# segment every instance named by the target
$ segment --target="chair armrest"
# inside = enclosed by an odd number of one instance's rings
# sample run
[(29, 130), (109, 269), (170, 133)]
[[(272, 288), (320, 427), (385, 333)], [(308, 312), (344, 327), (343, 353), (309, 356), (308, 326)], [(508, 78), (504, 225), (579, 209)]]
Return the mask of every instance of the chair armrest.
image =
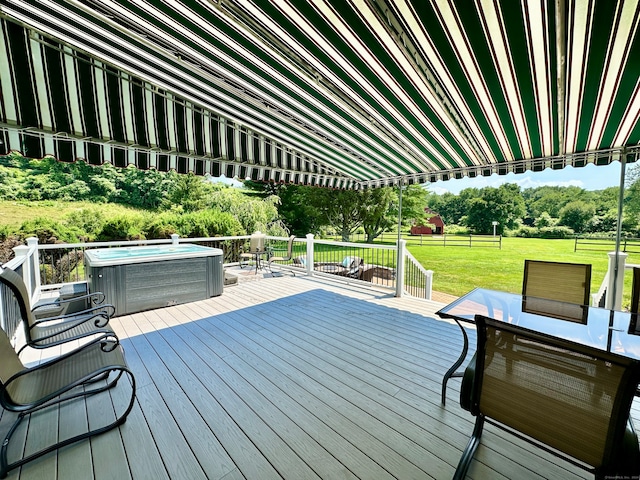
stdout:
[(475, 353), (465, 370), (461, 384), (460, 397), (460, 405), (464, 410), (471, 411), (471, 407), (473, 402), (472, 394), (473, 395), (476, 365), (476, 355)]
[[(106, 319), (105, 326), (107, 322), (115, 313), (115, 307), (110, 304), (104, 304), (79, 312), (56, 316), (40, 318), (33, 322), (30, 328), (31, 328), (42, 323), (54, 321), (72, 321), (80, 319), (84, 317), (85, 321), (98, 316), (105, 317)], [(105, 325), (95, 325), (98, 326), (103, 326)]]
[(81, 300), (88, 300), (94, 305), (99, 305), (103, 303), (105, 299), (105, 295), (101, 292), (92, 293), (64, 299), (62, 300), (58, 299), (54, 301), (35, 306), (32, 309), (32, 313), (37, 313), (38, 310), (51, 307), (51, 305), (58, 305), (62, 306), (69, 303), (74, 302)]

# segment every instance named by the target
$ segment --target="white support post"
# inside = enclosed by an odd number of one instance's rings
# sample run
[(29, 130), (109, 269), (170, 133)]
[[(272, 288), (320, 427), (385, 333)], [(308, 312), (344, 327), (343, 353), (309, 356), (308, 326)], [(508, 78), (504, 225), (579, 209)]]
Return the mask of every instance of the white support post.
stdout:
[(306, 264), (307, 275), (312, 276), (314, 269), (314, 234), (307, 234), (306, 237), (307, 241), (307, 245)]
[(179, 241), (178, 242), (179, 236), (180, 235), (175, 233), (170, 235), (171, 239), (173, 245), (178, 245)]
[(431, 300), (432, 298), (432, 291), (433, 277), (434, 271), (432, 270), (427, 270), (426, 273), (425, 295), (426, 300)]
[(397, 246), (398, 248), (397, 258), (396, 277), (396, 297), (402, 297), (404, 290), (404, 265), (406, 244), (406, 240), (400, 239), (399, 238)]
[[(622, 299), (624, 284), (624, 276), (627, 253), (621, 252), (609, 252), (608, 276), (609, 280), (606, 293), (605, 302), (605, 308), (615, 310), (620, 310), (622, 305)], [(616, 257), (618, 258), (617, 265), (616, 264)], [(618, 275), (614, 275), (617, 270)]]
[(34, 286), (32, 285), (31, 264), (29, 260), (28, 255), (30, 247), (26, 245), (20, 245), (13, 248), (15, 259), (23, 259), (21, 263), (22, 267), (22, 278), (27, 290), (29, 297), (29, 301), (33, 304), (35, 299), (34, 294)]
[(38, 237), (27, 237), (27, 244), (30, 249), (33, 248), (33, 254), (29, 262), (29, 267), (33, 273), (33, 277), (31, 277), (35, 279), (35, 285), (32, 286), (33, 288), (32, 292), (40, 292), (41, 286), (41, 280), (39, 264), (39, 260)]

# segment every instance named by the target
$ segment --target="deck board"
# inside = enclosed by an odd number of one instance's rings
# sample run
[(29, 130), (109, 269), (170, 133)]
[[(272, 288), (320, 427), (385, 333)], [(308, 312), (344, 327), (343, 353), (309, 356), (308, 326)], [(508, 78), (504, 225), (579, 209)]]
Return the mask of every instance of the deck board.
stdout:
[[(440, 404), (441, 377), (458, 355), (463, 343), (458, 326), (434, 314), (443, 305), (420, 299), (396, 298), (384, 291), (320, 279), (285, 275), (227, 287), (221, 297), (113, 318), (112, 325), (120, 337), (137, 384), (137, 401), (126, 423), (118, 429), (64, 449), (10, 473), (9, 478), (24, 480), (83, 478), (186, 479), (203, 478), (225, 480), (254, 479), (450, 479), (473, 428), (473, 417), (458, 406), (459, 378), (449, 381), (446, 407)], [(473, 479), (591, 478), (588, 474), (488, 425), (468, 475)], [(52, 412), (45, 411), (16, 434), (13, 449), (28, 448), (52, 435), (67, 436), (84, 427), (88, 418), (109, 416), (126, 402), (126, 395), (116, 389), (109, 395)], [(631, 413), (640, 423), (640, 405), (636, 400)], [(9, 414), (0, 417), (0, 430), (8, 428)], [(29, 351), (30, 360), (39, 361), (43, 355)], [(475, 345), (475, 329), (469, 328), (470, 344)]]

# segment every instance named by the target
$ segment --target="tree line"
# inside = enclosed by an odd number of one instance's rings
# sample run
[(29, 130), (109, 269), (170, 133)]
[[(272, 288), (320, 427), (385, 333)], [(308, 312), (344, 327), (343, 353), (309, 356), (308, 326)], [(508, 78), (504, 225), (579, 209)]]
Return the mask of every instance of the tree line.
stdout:
[[(446, 224), (464, 226), (472, 233), (487, 234), (492, 232), (492, 222), (498, 222), (497, 228), (498, 232), (515, 236), (560, 238), (576, 235), (612, 235), (617, 227), (619, 187), (612, 187), (595, 191), (588, 191), (576, 186), (544, 186), (522, 190), (517, 184), (505, 184), (498, 187), (472, 188), (464, 189), (457, 195), (447, 193), (440, 195), (430, 194), (427, 199), (428, 206), (440, 214)], [(639, 236), (640, 195), (640, 184), (638, 167), (631, 167), (625, 191), (622, 229), (627, 236)]]
[[(399, 210), (403, 229), (415, 224), (429, 224), (426, 207), (442, 216), (448, 233), (460, 232), (489, 235), (493, 230), (493, 222), (497, 222), (497, 230), (500, 234), (559, 238), (580, 234), (611, 234), (616, 228), (618, 193), (617, 186), (597, 191), (588, 191), (578, 187), (546, 186), (522, 190), (517, 184), (504, 184), (499, 187), (467, 188), (457, 195), (429, 193), (424, 186), (412, 185), (399, 190), (391, 187), (357, 190), (333, 190), (305, 186), (244, 182), (246, 188), (238, 189), (212, 183), (209, 179), (192, 175), (114, 167), (110, 165), (92, 166), (80, 162), (63, 163), (51, 158), (36, 160), (13, 154), (0, 159), (0, 200), (34, 201), (39, 200), (89, 201), (98, 204), (118, 203), (139, 209), (147, 214), (133, 214), (125, 218), (111, 218), (95, 211), (67, 219), (43, 219), (23, 229), (63, 229), (64, 224), (75, 228), (75, 233), (55, 234), (59, 238), (75, 237), (86, 240), (108, 240), (146, 238), (163, 238), (173, 233), (188, 236), (240, 235), (259, 230), (272, 235), (336, 234), (346, 240), (355, 232), (363, 232), (370, 243), (385, 231), (396, 230)], [(638, 236), (640, 212), (640, 170), (633, 166), (629, 171), (625, 200), (623, 230), (627, 236)], [(47, 222), (59, 222), (56, 226), (47, 226)]]

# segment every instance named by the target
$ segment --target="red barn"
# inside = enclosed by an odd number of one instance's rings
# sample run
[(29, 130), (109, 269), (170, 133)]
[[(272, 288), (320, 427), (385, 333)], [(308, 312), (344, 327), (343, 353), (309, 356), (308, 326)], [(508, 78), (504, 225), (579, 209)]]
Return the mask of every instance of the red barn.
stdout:
[(427, 207), (424, 211), (428, 214), (432, 214), (432, 216), (428, 218), (428, 223), (431, 225), (416, 225), (412, 227), (410, 231), (411, 235), (421, 235), (430, 234), (443, 235), (445, 226), (443, 221), (441, 217), (436, 213), (432, 211)]

